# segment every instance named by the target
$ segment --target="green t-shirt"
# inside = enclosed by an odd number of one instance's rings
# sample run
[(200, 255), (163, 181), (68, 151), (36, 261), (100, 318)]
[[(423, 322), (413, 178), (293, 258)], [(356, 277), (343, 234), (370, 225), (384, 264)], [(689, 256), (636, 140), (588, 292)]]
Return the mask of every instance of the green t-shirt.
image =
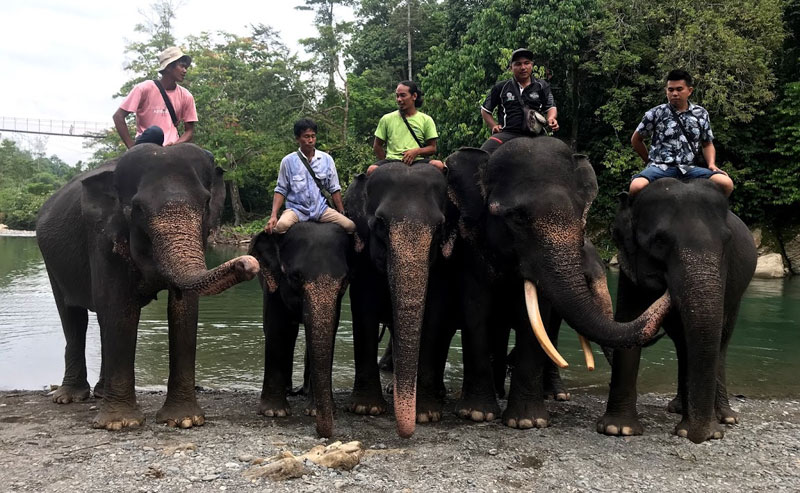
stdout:
[[(393, 160), (402, 160), (403, 152), (407, 150), (420, 147), (410, 133), (401, 116), (399, 110), (381, 116), (374, 135), (386, 143), (386, 159)], [(418, 110), (413, 116), (406, 118), (418, 139), (425, 145), (427, 141), (438, 137), (435, 124), (431, 117)], [(423, 155), (416, 158), (422, 159)]]

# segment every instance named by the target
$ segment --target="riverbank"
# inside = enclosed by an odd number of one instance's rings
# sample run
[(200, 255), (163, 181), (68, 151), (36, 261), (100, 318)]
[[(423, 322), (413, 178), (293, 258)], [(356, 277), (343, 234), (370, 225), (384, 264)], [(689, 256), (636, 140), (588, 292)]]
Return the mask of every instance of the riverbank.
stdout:
[[(651, 394), (641, 396), (639, 409), (645, 429), (644, 436), (624, 438), (607, 437), (594, 432), (594, 421), (604, 410), (604, 398), (574, 393), (571, 403), (547, 402), (552, 422), (548, 429), (520, 431), (504, 427), (499, 421), (473, 425), (446, 412), (441, 423), (420, 426), (409, 441), (397, 437), (392, 416), (364, 417), (345, 412), (347, 392), (336, 392), (335, 438), (326, 441), (316, 437), (313, 419), (302, 415), (303, 401), (298, 397), (290, 400), (295, 416), (277, 420), (256, 415), (258, 392), (203, 391), (197, 396), (208, 421), (203, 427), (185, 430), (168, 428), (152, 421), (165, 396), (159, 392), (136, 393), (147, 420), (141, 428), (114, 433), (90, 428), (99, 401), (94, 400), (63, 406), (52, 403), (44, 392), (0, 392), (0, 484), (11, 491), (208, 491), (273, 490), (297, 492), (316, 491), (623, 491), (800, 491), (800, 399), (782, 400), (735, 399), (732, 404), (741, 414), (742, 424), (728, 428), (725, 438), (696, 445), (671, 433), (679, 418), (664, 411), (670, 396)], [(350, 471), (331, 469), (306, 462), (299, 478), (280, 480), (258, 477), (265, 465), (253, 464), (286, 451), (298, 457), (317, 445), (335, 441), (361, 441), (360, 462)]]

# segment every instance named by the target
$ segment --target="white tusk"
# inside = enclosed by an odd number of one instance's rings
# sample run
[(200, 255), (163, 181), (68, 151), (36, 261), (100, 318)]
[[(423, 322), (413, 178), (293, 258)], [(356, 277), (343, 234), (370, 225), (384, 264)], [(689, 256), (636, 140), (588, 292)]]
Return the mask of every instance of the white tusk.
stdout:
[(541, 317), (539, 309), (537, 291), (535, 286), (532, 282), (525, 280), (524, 285), (526, 305), (528, 316), (535, 336), (548, 357), (560, 368), (567, 368), (568, 364), (552, 344), (547, 334), (543, 323)]
[(584, 355), (587, 367), (589, 371), (593, 371), (595, 368), (595, 363), (593, 355), (589, 341), (586, 338), (579, 334), (578, 336)]

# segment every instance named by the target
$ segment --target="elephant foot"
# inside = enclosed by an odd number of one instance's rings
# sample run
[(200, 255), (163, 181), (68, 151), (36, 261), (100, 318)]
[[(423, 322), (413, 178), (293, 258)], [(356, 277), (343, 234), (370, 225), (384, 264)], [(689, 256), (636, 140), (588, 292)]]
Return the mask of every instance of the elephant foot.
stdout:
[(262, 395), (260, 401), (258, 412), (258, 414), (268, 417), (285, 417), (291, 415), (291, 409), (289, 404), (285, 397), (272, 398)]
[(631, 436), (643, 434), (643, 426), (635, 415), (625, 415), (613, 414), (606, 412), (597, 422), (597, 432), (603, 434), (611, 436)]
[(502, 418), (504, 424), (509, 427), (517, 429), (546, 428), (549, 424), (549, 414), (544, 406), (543, 401), (517, 401), (515, 402), (510, 400)]
[(557, 370), (549, 374), (546, 373), (544, 377), (544, 396), (547, 400), (551, 398), (557, 401), (569, 401), (571, 398), (571, 394), (566, 389), (566, 387), (563, 383)]
[(684, 419), (675, 427), (675, 434), (680, 437), (687, 438), (691, 441), (697, 444), (702, 443), (707, 440), (714, 439), (722, 439), (724, 436), (724, 429), (717, 423), (713, 421), (705, 422), (700, 422)]
[(381, 394), (380, 391), (376, 392), (360, 391), (353, 389), (348, 407), (349, 411), (361, 415), (371, 415), (375, 416), (385, 413), (388, 407), (387, 402)]
[(438, 422), (441, 420), (443, 404), (441, 400), (433, 397), (418, 395), (416, 402), (416, 422), (421, 423)]
[(675, 414), (683, 414), (683, 410), (682, 401), (678, 395), (671, 400), (667, 406), (667, 412)]
[(732, 410), (729, 406), (724, 406), (726, 407), (721, 407), (716, 410), (716, 415), (719, 423), (726, 425), (732, 425), (739, 424), (740, 421), (738, 413)]
[(161, 423), (165, 423), (171, 427), (179, 427), (184, 429), (203, 425), (205, 421), (204, 413), (198, 404), (194, 402), (171, 403), (167, 402), (159, 410), (156, 415), (156, 422)]
[(90, 395), (90, 389), (88, 383), (83, 384), (85, 385), (79, 385), (75, 386), (71, 385), (62, 385), (52, 392), (52, 401), (59, 404), (68, 404), (74, 402), (82, 401), (88, 399)]
[(467, 397), (463, 397), (456, 405), (455, 412), (459, 417), (476, 422), (492, 421), (496, 419), (500, 416), (500, 408), (495, 398), (484, 399)]
[(122, 408), (118, 407), (114, 409), (105, 409), (101, 407), (100, 411), (94, 419), (92, 426), (98, 429), (105, 429), (109, 431), (118, 431), (127, 428), (131, 428), (141, 426), (145, 421), (144, 415), (137, 406)]
[(317, 417), (317, 408), (315, 400), (313, 394), (309, 394), (309, 396), (306, 402), (304, 409), (304, 415), (308, 416)]

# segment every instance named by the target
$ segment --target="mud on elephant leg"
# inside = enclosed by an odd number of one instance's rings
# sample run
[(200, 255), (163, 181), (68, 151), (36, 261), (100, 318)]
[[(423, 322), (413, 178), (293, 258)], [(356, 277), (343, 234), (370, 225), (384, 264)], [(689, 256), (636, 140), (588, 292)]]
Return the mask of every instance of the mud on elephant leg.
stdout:
[(197, 325), (199, 296), (196, 292), (182, 291), (173, 288), (169, 290), (168, 312), (170, 349), (169, 353), (170, 367), (167, 396), (164, 404), (155, 416), (158, 423), (165, 423), (169, 426), (184, 428), (204, 425), (205, 416), (196, 399), (195, 386), (195, 370)]
[(636, 409), (637, 395), (636, 384), (640, 359), (641, 347), (631, 349), (615, 349), (613, 353), (612, 368), (612, 377), (606, 411), (604, 415), (597, 421), (597, 432), (608, 435), (620, 435), (624, 436), (639, 435), (643, 434), (643, 427), (638, 418)]

